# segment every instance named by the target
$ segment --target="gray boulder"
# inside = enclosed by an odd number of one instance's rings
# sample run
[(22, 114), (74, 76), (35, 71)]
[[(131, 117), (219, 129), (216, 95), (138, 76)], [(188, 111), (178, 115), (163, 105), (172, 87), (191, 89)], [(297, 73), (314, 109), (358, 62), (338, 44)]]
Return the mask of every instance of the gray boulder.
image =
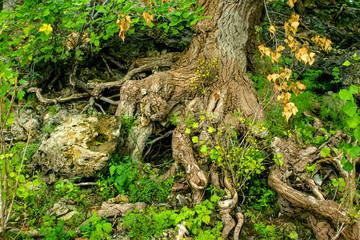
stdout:
[(43, 142), (33, 157), (30, 167), (34, 170), (40, 169), (42, 174), (49, 174), (53, 173), (58, 176), (69, 179), (76, 177), (93, 177), (108, 165), (110, 159), (121, 141), (120, 136), (121, 121), (118, 117), (103, 115), (76, 115), (67, 118), (65, 122), (57, 127), (53, 133), (51, 133), (50, 138)]

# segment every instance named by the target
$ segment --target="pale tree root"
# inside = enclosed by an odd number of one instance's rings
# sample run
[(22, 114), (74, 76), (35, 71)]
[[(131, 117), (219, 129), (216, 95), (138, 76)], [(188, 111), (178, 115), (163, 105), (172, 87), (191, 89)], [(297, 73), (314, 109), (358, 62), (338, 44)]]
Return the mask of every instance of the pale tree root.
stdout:
[(195, 205), (200, 204), (202, 199), (205, 188), (208, 186), (209, 180), (206, 173), (202, 170), (200, 168), (197, 163), (195, 159), (189, 134), (185, 134), (185, 127), (183, 126), (181, 127), (177, 127), (174, 131), (173, 136), (172, 145), (177, 147), (173, 149), (173, 156), (176, 162), (180, 162), (184, 167), (187, 175), (187, 179), (190, 185), (193, 192), (193, 196), (192, 197)]
[[(276, 192), (293, 206), (300, 210), (298, 211), (287, 211), (287, 213), (297, 213), (301, 218), (306, 219), (313, 230), (315, 235), (318, 240), (337, 239), (337, 238), (351, 240), (359, 239), (360, 235), (360, 224), (350, 219), (348, 210), (341, 204), (339, 204), (332, 200), (328, 200), (323, 196), (327, 196), (321, 190), (321, 183), (315, 183), (314, 178), (314, 174), (311, 175), (306, 172), (306, 166), (310, 166), (316, 163), (315, 173), (319, 175), (323, 163), (329, 163), (325, 166), (328, 168), (332, 167), (331, 172), (337, 172), (339, 176), (343, 177), (346, 182), (348, 174), (339, 169), (340, 160), (336, 157), (322, 158), (320, 155), (321, 150), (325, 147), (333, 148), (346, 137), (338, 131), (335, 135), (330, 138), (328, 142), (319, 148), (308, 146), (305, 148), (298, 148), (291, 140), (285, 141), (275, 137), (270, 144), (276, 154), (282, 154), (281, 164), (277, 164), (272, 167), (269, 174), (268, 183)], [(312, 194), (309, 194), (309, 189)]]

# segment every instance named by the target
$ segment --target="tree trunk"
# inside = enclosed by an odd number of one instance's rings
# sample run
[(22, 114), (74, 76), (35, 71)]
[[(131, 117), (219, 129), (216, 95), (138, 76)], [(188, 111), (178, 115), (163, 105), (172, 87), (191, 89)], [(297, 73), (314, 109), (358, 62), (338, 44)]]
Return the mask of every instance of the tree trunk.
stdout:
[[(254, 37), (255, 33), (254, 26), (260, 23), (263, 18), (263, 0), (251, 0), (229, 1), (221, 0), (209, 1), (199, 0), (197, 4), (204, 7), (204, 15), (213, 17), (200, 20), (194, 28), (194, 35), (187, 51), (179, 55), (179, 59), (175, 62), (168, 61), (171, 70), (154, 74), (139, 81), (129, 80), (124, 83), (120, 91), (120, 103), (117, 110), (117, 115), (125, 114), (130, 115), (138, 114), (141, 124), (135, 127), (133, 139), (129, 144), (137, 157), (141, 160), (141, 154), (145, 147), (145, 142), (152, 132), (156, 122), (168, 121), (171, 110), (177, 108), (182, 110), (179, 126), (174, 130), (172, 141), (173, 156), (176, 162), (182, 164), (186, 171), (188, 181), (192, 189), (194, 204), (201, 203), (205, 188), (209, 185), (208, 173), (199, 167), (189, 135), (185, 133), (185, 120), (190, 113), (198, 120), (201, 112), (205, 111), (207, 115), (213, 117), (212, 124), (228, 123), (233, 119), (231, 114), (235, 111), (241, 111), (243, 117), (261, 119), (263, 114), (257, 98), (257, 94), (252, 83), (247, 74), (248, 54), (254, 51)], [(221, 182), (231, 192), (231, 196), (219, 202), (220, 212), (224, 227), (222, 236), (224, 240), (236, 224), (231, 214), (237, 203), (238, 197), (232, 183), (227, 177), (227, 172), (223, 170)], [(213, 76), (201, 83), (202, 91), (193, 89), (194, 84), (190, 81), (199, 77), (196, 73), (197, 67), (210, 61), (218, 61), (217, 73), (218, 77)], [(200, 139), (207, 139), (207, 125), (200, 126)], [(239, 234), (243, 220), (237, 226), (236, 234)], [(219, 172), (213, 173), (215, 179), (219, 179)], [(156, 62), (156, 59), (148, 59), (148, 62)], [(238, 219), (244, 219), (239, 214)], [(216, 187), (220, 183), (213, 183)]]

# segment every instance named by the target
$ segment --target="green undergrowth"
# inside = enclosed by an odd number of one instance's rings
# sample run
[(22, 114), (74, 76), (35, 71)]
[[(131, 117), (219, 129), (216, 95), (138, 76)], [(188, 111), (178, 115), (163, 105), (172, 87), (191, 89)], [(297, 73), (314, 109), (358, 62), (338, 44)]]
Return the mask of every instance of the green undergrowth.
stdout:
[(222, 224), (220, 221), (213, 223), (211, 223), (212, 212), (215, 202), (219, 199), (215, 194), (211, 201), (207, 200), (191, 209), (186, 206), (179, 210), (172, 210), (161, 208), (149, 207), (143, 212), (134, 211), (127, 214), (123, 220), (124, 226), (129, 231), (129, 236), (135, 239), (151, 239), (154, 237), (161, 237), (162, 233), (169, 228), (175, 228), (175, 230), (179, 230), (180, 224), (183, 224), (189, 232), (193, 239), (202, 240), (215, 240), (220, 239)]

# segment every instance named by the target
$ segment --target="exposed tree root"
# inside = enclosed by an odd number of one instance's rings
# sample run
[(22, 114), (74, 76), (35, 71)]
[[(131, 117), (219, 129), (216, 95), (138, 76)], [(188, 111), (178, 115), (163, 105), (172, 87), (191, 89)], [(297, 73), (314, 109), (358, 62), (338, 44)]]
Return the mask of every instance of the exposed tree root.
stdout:
[(29, 93), (35, 93), (39, 101), (43, 103), (52, 104), (62, 103), (78, 99), (87, 97), (90, 95), (87, 93), (82, 93), (74, 94), (68, 97), (57, 98), (53, 99), (46, 98), (41, 95), (41, 93), (42, 89), (38, 88), (30, 88), (26, 91)]
[[(316, 184), (313, 179), (314, 174), (310, 176), (306, 171), (306, 166), (310, 166), (316, 163), (317, 174), (319, 174), (323, 163), (330, 163), (334, 171), (338, 172), (346, 181), (348, 175), (339, 168), (340, 161), (335, 157), (321, 159), (320, 154), (321, 148), (328, 147), (331, 149), (343, 140), (346, 136), (338, 132), (328, 140), (329, 141), (318, 149), (316, 147), (310, 146), (301, 149), (289, 140), (285, 141), (278, 138), (273, 139), (271, 145), (275, 154), (282, 154), (282, 165), (276, 164), (271, 169), (268, 181), (269, 185), (293, 206), (303, 210), (296, 213), (308, 221), (318, 239), (335, 239), (339, 237), (350, 240), (359, 239), (359, 222), (352, 221), (349, 215), (348, 209), (341, 204), (339, 204), (332, 200), (327, 200), (324, 198), (325, 194), (321, 190), (321, 185)], [(310, 191), (312, 194), (306, 193)], [(291, 214), (291, 211), (286, 211)]]

